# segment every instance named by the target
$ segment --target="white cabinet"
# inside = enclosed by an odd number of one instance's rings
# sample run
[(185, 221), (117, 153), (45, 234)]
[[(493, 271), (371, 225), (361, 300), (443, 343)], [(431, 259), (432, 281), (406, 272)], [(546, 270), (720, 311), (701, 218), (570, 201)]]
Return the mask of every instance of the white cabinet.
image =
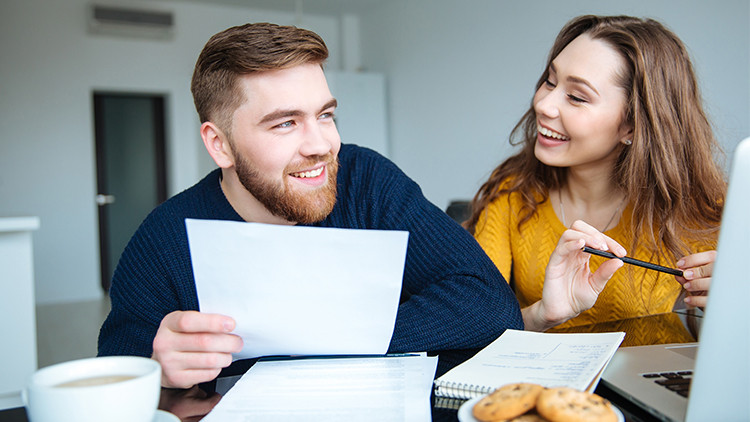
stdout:
[(15, 218), (0, 218), (0, 309), (3, 315), (3, 321), (0, 325), (0, 338), (2, 342), (0, 349), (0, 409), (20, 406), (20, 392), (37, 366), (36, 324), (34, 290), (32, 232), (39, 228), (39, 219), (35, 217), (17, 217)]

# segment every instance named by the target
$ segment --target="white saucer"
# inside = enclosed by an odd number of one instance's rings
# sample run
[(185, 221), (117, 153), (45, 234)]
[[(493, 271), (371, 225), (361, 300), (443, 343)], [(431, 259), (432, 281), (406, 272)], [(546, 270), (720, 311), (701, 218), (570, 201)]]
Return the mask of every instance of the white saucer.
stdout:
[(475, 418), (473, 417), (472, 410), (474, 406), (483, 396), (479, 396), (481, 397), (476, 397), (465, 402), (461, 405), (458, 411), (457, 415), (459, 422), (480, 422)]
[[(469, 400), (462, 404), (458, 411), (457, 415), (459, 422), (481, 422), (473, 417), (472, 410), (474, 405), (485, 396), (481, 396)], [(621, 412), (616, 406), (612, 405), (613, 410), (614, 410), (617, 417), (617, 422), (625, 422), (624, 416)]]
[(180, 422), (180, 419), (178, 417), (171, 413), (163, 410), (158, 409), (155, 414), (153, 419), (152, 422)]

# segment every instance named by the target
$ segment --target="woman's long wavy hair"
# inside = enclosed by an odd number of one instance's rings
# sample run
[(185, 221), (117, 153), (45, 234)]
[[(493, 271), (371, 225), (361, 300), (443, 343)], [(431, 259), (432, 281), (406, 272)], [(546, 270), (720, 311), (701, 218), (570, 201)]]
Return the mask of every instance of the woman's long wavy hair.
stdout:
[[(717, 238), (726, 188), (725, 176), (716, 160), (722, 154), (705, 113), (693, 68), (685, 47), (676, 35), (657, 21), (624, 16), (599, 16), (587, 15), (574, 18), (561, 30), (550, 52), (545, 70), (536, 85), (537, 91), (548, 77), (550, 64), (571, 41), (583, 34), (608, 43), (623, 59), (625, 66), (618, 74), (618, 82), (626, 94), (624, 121), (633, 127), (632, 145), (622, 148), (613, 173), (613, 184), (622, 190), (633, 209), (632, 218), (633, 234), (631, 250), (641, 242), (657, 255), (665, 258), (661, 252), (667, 250), (673, 260), (689, 252), (693, 243)], [(559, 189), (565, 184), (567, 168), (546, 166), (535, 157), (534, 150), (537, 132), (536, 116), (532, 105), (510, 133), (511, 145), (522, 144), (522, 150), (495, 168), (488, 180), (481, 187), (471, 203), (473, 213), (463, 225), (473, 233), (484, 209), (502, 194), (518, 193), (522, 199), (523, 209), (519, 227), (536, 213), (538, 205), (547, 200), (549, 189)]]

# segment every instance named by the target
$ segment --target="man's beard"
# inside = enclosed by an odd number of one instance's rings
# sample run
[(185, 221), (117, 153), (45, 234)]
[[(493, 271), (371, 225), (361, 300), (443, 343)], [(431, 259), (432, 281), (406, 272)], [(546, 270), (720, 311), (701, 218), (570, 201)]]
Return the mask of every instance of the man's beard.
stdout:
[[(274, 215), (283, 218), (288, 221), (305, 224), (311, 224), (322, 220), (330, 214), (336, 202), (338, 161), (334, 155), (329, 153), (325, 156), (310, 159), (301, 165), (297, 169), (322, 162), (326, 163), (327, 184), (308, 192), (293, 191), (290, 187), (286, 177), (280, 182), (264, 178), (242, 155), (234, 153), (235, 169), (238, 177), (243, 186)], [(286, 168), (283, 175), (287, 175), (298, 170)]]

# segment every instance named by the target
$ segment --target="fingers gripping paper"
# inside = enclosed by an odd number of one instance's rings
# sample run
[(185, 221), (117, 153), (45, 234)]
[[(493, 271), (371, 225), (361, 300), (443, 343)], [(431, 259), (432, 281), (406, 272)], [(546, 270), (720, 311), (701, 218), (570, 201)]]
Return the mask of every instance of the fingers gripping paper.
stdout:
[(201, 312), (223, 314), (234, 318), (237, 323), (235, 333), (243, 337), (244, 349), (234, 359), (277, 355), (382, 354), (387, 351), (393, 331), (400, 295), (409, 232), (285, 226), (238, 222), (185, 219), (197, 293)]

